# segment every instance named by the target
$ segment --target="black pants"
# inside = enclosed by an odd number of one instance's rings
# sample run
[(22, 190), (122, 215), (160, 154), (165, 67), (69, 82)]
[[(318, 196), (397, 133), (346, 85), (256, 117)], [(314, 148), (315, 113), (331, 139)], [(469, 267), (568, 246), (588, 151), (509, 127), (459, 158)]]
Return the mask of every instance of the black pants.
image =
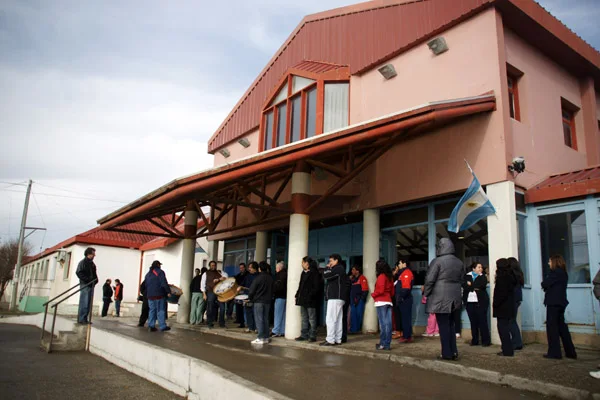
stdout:
[(512, 343), (510, 331), (512, 320), (503, 318), (497, 318), (497, 327), (501, 342), (502, 352), (505, 356), (514, 356), (514, 349)]
[(396, 322), (397, 327), (396, 331), (400, 331), (399, 326), (403, 333), (403, 339), (408, 339), (412, 338), (412, 313), (413, 299), (411, 295), (398, 304), (396, 308), (400, 311), (401, 319)]
[(488, 318), (489, 304), (481, 304), (478, 302), (473, 303), (467, 303), (466, 309), (468, 314), (471, 326), (472, 338), (471, 344), (476, 345), (480, 344), (479, 339), (481, 335), (481, 344), (485, 346), (490, 345), (491, 343), (490, 333), (488, 323)]
[(396, 303), (393, 308), (395, 327), (395, 331), (399, 332), (402, 331), (402, 315), (401, 308)]
[(436, 313), (436, 317), (439, 329), (441, 346), (442, 348), (442, 357), (448, 359), (458, 355), (456, 340), (455, 323), (451, 313)]
[(350, 303), (350, 301), (345, 301), (345, 302), (342, 309), (343, 316), (342, 321), (342, 336), (341, 340), (342, 344), (347, 342), (348, 328), (348, 314)]
[(144, 297), (142, 304), (141, 314), (139, 320), (138, 325), (141, 326), (145, 326), (143, 325), (147, 322), (149, 315), (149, 306), (147, 298)]
[(236, 303), (235, 306), (236, 314), (236, 318), (235, 323), (237, 323), (243, 325), (244, 325), (244, 308), (243, 304), (239, 303)]
[(111, 299), (109, 298), (103, 298), (103, 306), (101, 315), (102, 317), (106, 317), (108, 312), (109, 306), (111, 302)]
[(230, 301), (226, 303), (226, 315), (228, 320), (230, 320), (232, 318), (234, 307), (235, 305), (233, 300), (230, 300)]
[(566, 357), (575, 358), (576, 356), (576, 351), (567, 325), (564, 317), (565, 307), (555, 306), (548, 306), (547, 309), (546, 326), (548, 345), (548, 356), (556, 358), (562, 357), (560, 342), (562, 340), (563, 345)]
[(455, 334), (461, 334), (462, 330), (462, 323), (461, 319), (462, 315), (462, 307), (457, 309), (456, 309), (452, 312), (451, 316), (454, 320)]

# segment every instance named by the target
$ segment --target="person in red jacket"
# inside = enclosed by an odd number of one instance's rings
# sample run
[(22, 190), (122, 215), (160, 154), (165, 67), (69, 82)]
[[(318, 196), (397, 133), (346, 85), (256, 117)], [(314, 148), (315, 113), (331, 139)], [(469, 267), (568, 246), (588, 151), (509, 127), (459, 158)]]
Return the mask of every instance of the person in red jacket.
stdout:
[(380, 342), (376, 346), (376, 350), (390, 350), (392, 331), (392, 299), (394, 286), (393, 283), (393, 275), (390, 266), (384, 260), (379, 260), (376, 264), (376, 274), (377, 278), (374, 291), (371, 295), (374, 299), (378, 317), (380, 330)]
[(395, 303), (401, 316), (401, 321), (397, 321), (397, 325), (401, 325), (403, 336), (399, 340), (400, 343), (409, 343), (413, 342), (412, 333), (412, 310), (413, 302), (412, 291), (414, 279), (413, 273), (408, 267), (406, 259), (400, 259), (398, 262), (399, 271), (398, 272), (398, 278), (396, 282), (394, 282), (395, 288)]

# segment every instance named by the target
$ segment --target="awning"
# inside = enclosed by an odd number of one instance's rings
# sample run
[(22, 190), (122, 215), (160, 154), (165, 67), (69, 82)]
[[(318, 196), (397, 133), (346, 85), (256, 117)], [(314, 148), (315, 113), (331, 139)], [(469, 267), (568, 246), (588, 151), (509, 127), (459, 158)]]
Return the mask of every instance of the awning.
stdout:
[[(131, 228), (131, 223), (146, 220), (163, 229), (166, 237), (182, 238), (183, 234), (177, 227), (183, 217), (183, 211), (193, 203), (205, 225), (197, 232), (196, 237), (212, 235), (259, 225), (285, 218), (291, 214), (290, 204), (281, 204), (278, 199), (291, 179), (292, 171), (297, 162), (304, 162), (337, 176), (337, 182), (312, 202), (308, 209), (313, 209), (340, 189), (394, 145), (428, 131), (471, 115), (495, 110), (496, 100), (492, 93), (480, 96), (433, 102), (340, 129), (263, 152), (202, 172), (175, 180), (100, 219), (101, 229), (138, 233)], [(239, 207), (251, 209), (255, 220), (240, 226), (236, 224), (236, 215)], [(224, 228), (219, 226), (226, 214), (233, 214), (233, 223)], [(266, 186), (276, 184), (278, 188), (267, 195)], [(203, 210), (210, 208), (210, 216), (206, 216)], [(341, 167), (335, 167), (341, 161)]]
[(565, 199), (584, 196), (592, 194), (600, 193), (600, 166), (596, 166), (588, 168), (574, 171), (566, 173), (553, 175), (541, 182), (526, 191), (525, 196), (526, 203), (537, 203)]

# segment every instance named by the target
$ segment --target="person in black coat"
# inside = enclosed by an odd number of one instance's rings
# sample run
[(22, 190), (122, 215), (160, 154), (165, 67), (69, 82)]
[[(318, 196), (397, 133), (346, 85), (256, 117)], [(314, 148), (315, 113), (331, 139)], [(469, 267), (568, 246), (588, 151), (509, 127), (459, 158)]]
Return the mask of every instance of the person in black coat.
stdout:
[(112, 281), (108, 278), (103, 286), (103, 306), (101, 315), (102, 317), (106, 317), (107, 315), (109, 306), (112, 301), (113, 291), (111, 285)]
[(318, 266), (316, 261), (309, 257), (304, 257), (301, 262), (303, 270), (300, 279), (299, 286), (295, 296), (296, 306), (301, 306), (301, 335), (294, 340), (298, 341), (305, 341), (316, 342), (317, 324), (317, 308), (320, 296), (321, 275), (318, 270)]
[(248, 293), (248, 301), (254, 304), (254, 316), (258, 333), (258, 337), (251, 343), (256, 344), (265, 344), (269, 343), (269, 314), (273, 292), (273, 278), (270, 272), (270, 265), (264, 261), (259, 263), (258, 267), (259, 273), (250, 286)]
[(138, 301), (142, 301), (141, 315), (140, 315), (137, 327), (144, 327), (149, 315), (149, 308), (148, 299), (146, 295), (146, 290), (145, 279), (141, 284), (139, 289), (140, 293), (138, 297)]
[(510, 330), (512, 343), (515, 350), (522, 350), (523, 344), (521, 332), (517, 320), (517, 316), (519, 308), (523, 300), (524, 275), (519, 262), (516, 258), (510, 257), (508, 260), (512, 271), (517, 281), (517, 285), (515, 287), (514, 299), (515, 303), (515, 318), (511, 322)]
[(493, 315), (497, 320), (497, 326), (502, 346), (502, 351), (497, 354), (501, 356), (514, 356), (514, 350), (510, 334), (510, 322), (516, 317), (514, 303), (514, 292), (517, 282), (515, 277), (511, 270), (509, 262), (506, 258), (497, 259), (496, 266), (497, 267), (496, 274), (495, 285), (493, 295)]
[(481, 335), (481, 345), (485, 347), (492, 345), (488, 323), (489, 303), (489, 297), (487, 291), (488, 280), (483, 271), (483, 264), (475, 262), (468, 268), (472, 271), (466, 274), (463, 285), (463, 303), (466, 304), (466, 308), (471, 325), (472, 339), (470, 345), (475, 346), (479, 345)]
[(561, 255), (552, 255), (548, 263), (550, 270), (548, 274), (541, 284), (545, 294), (544, 304), (547, 310), (546, 322), (546, 326), (548, 345), (548, 352), (544, 356), (545, 358), (562, 359), (562, 354), (560, 346), (560, 339), (562, 341), (566, 357), (576, 359), (577, 355), (571, 337), (567, 324), (565, 322), (565, 309), (569, 303), (567, 299), (567, 293), (568, 275), (566, 271), (566, 263), (564, 259)]

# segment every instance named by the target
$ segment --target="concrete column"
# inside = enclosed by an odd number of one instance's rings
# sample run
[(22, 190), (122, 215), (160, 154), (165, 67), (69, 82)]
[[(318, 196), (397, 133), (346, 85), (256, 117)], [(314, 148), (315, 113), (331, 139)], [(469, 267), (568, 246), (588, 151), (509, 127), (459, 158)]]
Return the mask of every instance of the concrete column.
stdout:
[(195, 236), (197, 229), (198, 217), (198, 213), (193, 203), (188, 203), (185, 211), (184, 220), (184, 235), (182, 253), (182, 258), (180, 274), (180, 284), (183, 294), (179, 299), (179, 304), (177, 314), (177, 323), (189, 323), (190, 307), (191, 294), (189, 289), (193, 275), (195, 254), (196, 242)]
[(377, 332), (378, 328), (378, 320), (376, 310), (374, 306), (374, 301), (370, 295), (373, 291), (375, 286), (376, 278), (375, 266), (380, 256), (380, 213), (378, 209), (368, 209), (363, 211), (363, 274), (368, 280), (370, 292), (366, 304), (363, 322), (363, 333), (370, 333)]
[[(496, 276), (496, 262), (499, 258), (518, 257), (518, 241), (515, 199), (515, 187), (513, 182), (509, 181), (505, 181), (495, 184), (487, 185), (486, 189), (488, 197), (496, 210), (496, 215), (492, 215), (487, 218), (488, 230), (489, 266), (490, 292), (490, 296), (493, 296), (495, 276)], [(491, 329), (492, 343), (500, 345), (500, 341), (497, 329), (497, 320), (492, 318)], [(490, 303), (490, 318), (491, 316), (491, 305)]]
[(581, 111), (583, 122), (583, 130), (585, 141), (585, 151), (587, 158), (587, 166), (595, 165), (600, 163), (600, 134), (598, 124), (596, 95), (594, 79), (590, 77), (580, 81), (581, 97)]
[(213, 241), (208, 241), (208, 249), (207, 249), (209, 261), (214, 261), (218, 263), (219, 242), (215, 240), (211, 240)]
[(254, 260), (258, 262), (266, 261), (267, 257), (268, 241), (268, 232), (262, 231), (258, 231), (256, 234), (256, 247), (255, 251)]
[(52, 256), (50, 259), (50, 264), (47, 279), (53, 281), (55, 280), (57, 267), (57, 260), (55, 256)]
[(291, 194), (292, 194), (291, 202), (293, 213), (290, 217), (289, 230), (289, 241), (287, 267), (288, 265), (286, 316), (285, 337), (288, 339), (293, 339), (299, 336), (301, 332), (301, 317), (300, 308), (295, 305), (295, 294), (299, 284), (302, 272), (301, 263), (302, 258), (308, 255), (309, 215), (305, 212), (310, 202), (310, 190), (311, 180), (310, 167), (306, 164), (301, 162), (296, 165), (292, 178)]

